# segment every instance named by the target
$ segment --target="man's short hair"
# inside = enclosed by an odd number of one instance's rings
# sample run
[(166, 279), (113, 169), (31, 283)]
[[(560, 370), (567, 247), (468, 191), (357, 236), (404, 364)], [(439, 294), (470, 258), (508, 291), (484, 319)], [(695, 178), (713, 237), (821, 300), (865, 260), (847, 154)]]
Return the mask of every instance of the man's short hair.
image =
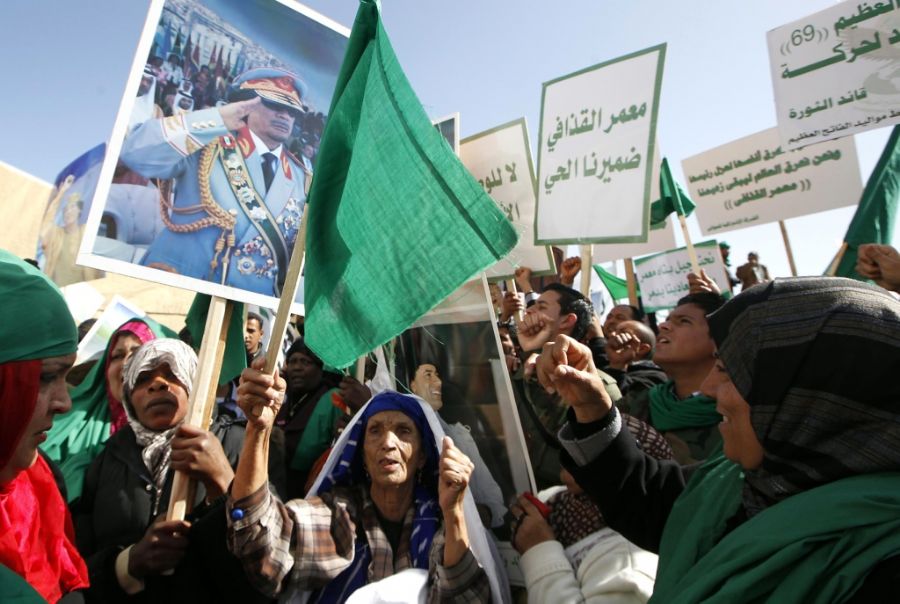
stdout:
[(552, 291), (559, 294), (559, 302), (561, 314), (575, 314), (576, 321), (572, 328), (571, 335), (572, 338), (579, 341), (584, 338), (591, 323), (594, 315), (594, 310), (591, 301), (578, 291), (572, 288), (559, 283), (551, 283), (544, 288), (543, 292)]
[(262, 317), (258, 314), (252, 311), (248, 311), (246, 320), (249, 322), (251, 320), (256, 320), (260, 330), (262, 332), (264, 323)]
[(708, 292), (701, 292), (703, 293), (690, 294), (679, 299), (677, 303), (678, 306), (685, 304), (693, 304), (703, 309), (704, 313), (708, 315), (716, 311), (725, 303), (725, 299), (719, 294)]

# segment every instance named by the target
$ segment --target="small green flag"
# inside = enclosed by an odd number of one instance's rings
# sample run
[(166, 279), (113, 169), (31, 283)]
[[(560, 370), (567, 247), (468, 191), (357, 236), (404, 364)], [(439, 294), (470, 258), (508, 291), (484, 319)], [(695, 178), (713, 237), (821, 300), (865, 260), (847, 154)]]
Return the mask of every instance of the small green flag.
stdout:
[(401, 69), (381, 22), (378, 2), (362, 0), (353, 28), (323, 135), (310, 194), (305, 278), (306, 342), (326, 364), (341, 368), (402, 332), (471, 277), (505, 256), (515, 244), (518, 235), (503, 213), (466, 170), (428, 118)]
[(689, 197), (675, 180), (671, 173), (666, 158), (663, 158), (660, 171), (660, 192), (661, 198), (651, 204), (650, 228), (654, 229), (662, 227), (666, 219), (672, 212), (687, 217), (693, 212), (695, 205)]
[[(603, 269), (601, 265), (595, 264), (593, 268), (609, 292), (612, 299), (617, 301), (629, 298), (627, 285), (627, 281), (614, 275)], [(639, 288), (636, 283), (636, 285), (637, 296), (641, 294)]]
[(844, 238), (848, 246), (836, 270), (835, 275), (866, 281), (855, 269), (858, 246), (866, 243), (891, 244), (897, 216), (898, 197), (900, 199), (900, 126), (895, 126), (883, 152), (876, 166), (867, 182), (858, 206)]
[[(219, 380), (220, 385), (237, 377), (247, 366), (246, 350), (243, 339), (244, 335), (243, 303), (230, 302), (234, 305), (227, 334), (226, 345)], [(197, 293), (185, 319), (185, 323), (192, 337), (195, 350), (199, 351), (204, 334), (211, 296)]]

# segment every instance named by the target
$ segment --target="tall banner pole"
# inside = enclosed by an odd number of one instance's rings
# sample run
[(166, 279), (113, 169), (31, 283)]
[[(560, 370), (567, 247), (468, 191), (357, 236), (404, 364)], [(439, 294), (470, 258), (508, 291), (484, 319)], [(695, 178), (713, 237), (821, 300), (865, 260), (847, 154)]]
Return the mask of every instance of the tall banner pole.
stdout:
[[(212, 296), (207, 316), (204, 335), (198, 355), (198, 368), (194, 387), (191, 393), (185, 423), (207, 430), (211, 421), (226, 343), (228, 330), (235, 303), (217, 296)], [(196, 482), (183, 472), (177, 471), (174, 477), (166, 520), (183, 520), (191, 510), (196, 489)]]
[(798, 276), (791, 245), (785, 223), (783, 220), (778, 220), (784, 242), (785, 248), (791, 271), (792, 276), (794, 277)]
[(826, 276), (833, 277), (834, 276), (841, 261), (848, 248), (848, 242), (843, 242), (840, 248), (834, 258), (826, 273)]
[(700, 275), (700, 270), (696, 252), (689, 234), (685, 218), (682, 214), (678, 214), (679, 223), (681, 227), (687, 249), (692, 267), (692, 272), (697, 275)]
[[(518, 295), (518, 292), (516, 284), (515, 279), (506, 279), (505, 282), (507, 290), (515, 295)], [(517, 311), (514, 315), (514, 319), (517, 326), (523, 321), (524, 317), (524, 311)]]
[(586, 298), (590, 298), (590, 293), (592, 258), (592, 245), (589, 244), (581, 246), (581, 264), (582, 268), (581, 273), (581, 292)]
[(627, 290), (628, 292), (629, 304), (635, 307), (638, 307), (638, 300), (636, 282), (633, 259), (629, 257), (624, 260)]

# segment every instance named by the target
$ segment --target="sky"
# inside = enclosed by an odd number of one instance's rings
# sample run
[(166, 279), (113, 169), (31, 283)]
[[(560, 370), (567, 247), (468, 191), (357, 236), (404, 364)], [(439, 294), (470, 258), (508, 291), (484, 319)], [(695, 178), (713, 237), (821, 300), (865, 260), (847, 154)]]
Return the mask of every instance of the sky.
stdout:
[[(668, 44), (657, 129), (660, 146), (682, 184), (681, 159), (777, 125), (765, 32), (836, 4), (828, 0), (756, 0), (752, 2), (713, 0), (650, 1), (573, 0), (553, 3), (533, 0), (457, 0), (451, 4), (418, 0), (382, 0), (383, 20), (398, 58), (428, 114), (435, 119), (459, 111), (462, 138), (524, 116), (529, 126), (533, 154), (536, 150), (542, 83), (585, 67), (664, 42)], [(4, 94), (0, 96), (1, 160), (49, 182), (73, 158), (110, 136), (149, 3), (143, 0), (4, 0), (0, 28), (0, 55), (6, 58)], [(854, 211), (851, 207), (785, 221), (800, 274), (822, 274), (837, 250)], [(732, 269), (743, 262), (748, 252), (756, 250), (774, 277), (791, 274), (779, 226), (773, 223), (718, 235), (732, 246)], [(864, 183), (887, 141), (889, 127), (855, 136)], [(305, 5), (350, 28), (358, 5), (356, 0), (314, 0)], [(693, 216), (688, 220), (693, 241), (705, 241)]]

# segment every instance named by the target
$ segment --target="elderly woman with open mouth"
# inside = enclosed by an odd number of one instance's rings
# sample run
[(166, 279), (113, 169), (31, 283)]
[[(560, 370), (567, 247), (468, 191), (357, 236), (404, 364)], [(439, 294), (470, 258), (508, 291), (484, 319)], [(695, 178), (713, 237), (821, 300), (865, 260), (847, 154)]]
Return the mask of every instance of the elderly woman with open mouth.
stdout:
[(372, 590), (391, 596), (395, 600), (443, 602), (505, 602), (509, 591), (490, 552), (486, 537), (468, 488), (474, 464), (441, 431), (439, 419), (422, 399), (389, 391), (378, 394), (360, 410), (339, 438), (316, 484), (306, 498), (282, 503), (265, 488), (267, 447), (273, 419), (284, 396), (284, 380), (248, 368), (242, 376), (238, 402), (248, 417), (247, 437), (228, 502), (229, 547), (242, 561), (251, 580), (263, 593), (290, 598), (299, 591), (311, 602), (339, 602)]

